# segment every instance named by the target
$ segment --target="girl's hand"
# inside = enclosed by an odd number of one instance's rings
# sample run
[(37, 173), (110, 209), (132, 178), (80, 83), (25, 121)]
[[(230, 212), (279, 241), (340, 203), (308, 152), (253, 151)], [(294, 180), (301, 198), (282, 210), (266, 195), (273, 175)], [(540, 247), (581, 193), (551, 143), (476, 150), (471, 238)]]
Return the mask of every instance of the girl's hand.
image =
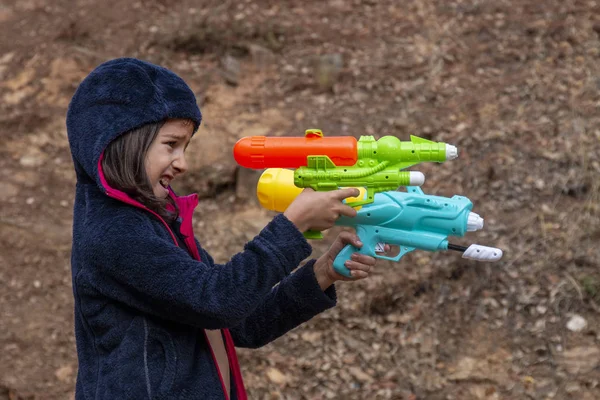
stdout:
[[(377, 259), (370, 256), (358, 253), (354, 253), (351, 258), (345, 265), (350, 271), (352, 276), (351, 278), (346, 277), (337, 273), (333, 268), (333, 263), (337, 255), (346, 245), (350, 244), (357, 248), (362, 248), (362, 243), (356, 234), (345, 231), (340, 233), (328, 251), (318, 258), (314, 265), (314, 272), (320, 286), (324, 291), (336, 281), (340, 280), (349, 281), (353, 281), (363, 279), (369, 276), (376, 264)], [(385, 245), (386, 253), (390, 249), (389, 245)]]
[(314, 230), (321, 231), (331, 228), (335, 223), (338, 218), (342, 215), (350, 217), (355, 217), (357, 213), (355, 209), (344, 204), (342, 201), (349, 197), (355, 197), (359, 195), (359, 190), (355, 188), (348, 188), (322, 192), (316, 192), (310, 188), (306, 188), (298, 195), (283, 214), (302, 232), (309, 230)]

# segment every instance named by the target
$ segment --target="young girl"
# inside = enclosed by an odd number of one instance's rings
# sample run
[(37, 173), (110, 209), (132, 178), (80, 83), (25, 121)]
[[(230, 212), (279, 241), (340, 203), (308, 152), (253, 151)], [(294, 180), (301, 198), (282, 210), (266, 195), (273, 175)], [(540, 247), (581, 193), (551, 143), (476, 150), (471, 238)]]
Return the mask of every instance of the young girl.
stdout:
[[(312, 251), (301, 233), (309, 229), (323, 230), (331, 227), (340, 215), (355, 216), (356, 212), (341, 201), (358, 193), (354, 188), (320, 193), (305, 189), (284, 213), (277, 216), (240, 252), (224, 265), (217, 265), (193, 236), (192, 213), (198, 201), (196, 195), (177, 197), (169, 185), (186, 171), (185, 149), (201, 123), (201, 114), (193, 93), (183, 80), (169, 70), (135, 59), (116, 59), (100, 65), (81, 83), (70, 104), (67, 116), (68, 136), (77, 177), (73, 227), (72, 275), (75, 304), (75, 328), (79, 365), (76, 390), (76, 399), (247, 399), (234, 347), (258, 348), (336, 304), (334, 282), (343, 278), (332, 270), (333, 259), (346, 244), (362, 246), (355, 234), (342, 233), (326, 253), (291, 273)], [(355, 280), (366, 277), (375, 263), (375, 258), (357, 254), (347, 264)]]

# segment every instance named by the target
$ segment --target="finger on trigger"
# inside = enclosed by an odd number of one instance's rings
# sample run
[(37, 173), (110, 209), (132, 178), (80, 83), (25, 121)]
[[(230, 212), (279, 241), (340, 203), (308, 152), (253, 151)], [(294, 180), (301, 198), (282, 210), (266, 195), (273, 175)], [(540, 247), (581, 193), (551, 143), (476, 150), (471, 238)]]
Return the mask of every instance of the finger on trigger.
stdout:
[(345, 189), (340, 189), (339, 188), (338, 193), (340, 200), (343, 200), (347, 198), (356, 197), (360, 195), (360, 191), (356, 188), (343, 188)]
[(355, 247), (360, 248), (364, 245), (363, 244), (359, 237), (355, 235), (354, 235), (351, 240)]
[(353, 239), (356, 235), (351, 232), (347, 231), (342, 231), (341, 233), (340, 231), (339, 237), (341, 240), (347, 244), (348, 244), (352, 243)]

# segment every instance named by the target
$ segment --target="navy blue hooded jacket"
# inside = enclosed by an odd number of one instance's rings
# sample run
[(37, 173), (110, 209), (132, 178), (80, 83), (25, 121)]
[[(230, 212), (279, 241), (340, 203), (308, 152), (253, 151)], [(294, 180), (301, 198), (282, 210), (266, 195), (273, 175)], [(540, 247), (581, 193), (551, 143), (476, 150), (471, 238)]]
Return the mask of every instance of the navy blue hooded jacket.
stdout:
[(263, 230), (226, 264), (218, 266), (193, 236), (192, 213), (198, 202), (196, 194), (181, 198), (171, 193), (179, 206), (181, 238), (162, 218), (122, 192), (108, 186), (101, 169), (102, 156), (107, 145), (118, 136), (146, 124), (172, 118), (185, 118), (194, 121), (196, 131), (201, 121), (201, 115), (193, 93), (183, 80), (169, 70), (135, 59), (126, 58), (109, 61), (97, 67), (79, 86), (69, 106), (67, 117), (68, 136), (77, 177), (73, 227), (72, 278), (75, 308), (75, 330), (79, 365), (75, 399), (182, 399), (222, 399), (228, 397), (204, 329), (221, 329), (230, 367), (232, 399), (244, 400), (246, 396), (234, 346), (253, 348), (262, 346), (335, 304), (335, 290), (333, 286), (323, 292), (317, 283), (313, 268), (314, 260), (290, 274), (311, 252), (310, 246), (292, 223), (282, 215), (276, 216)]

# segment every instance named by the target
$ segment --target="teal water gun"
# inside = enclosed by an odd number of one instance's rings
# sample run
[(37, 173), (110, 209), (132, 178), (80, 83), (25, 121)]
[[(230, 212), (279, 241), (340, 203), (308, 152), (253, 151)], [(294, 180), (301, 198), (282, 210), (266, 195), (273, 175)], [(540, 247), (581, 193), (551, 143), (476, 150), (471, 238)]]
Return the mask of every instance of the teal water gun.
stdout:
[(424, 174), (418, 171), (402, 171), (421, 162), (441, 162), (454, 159), (458, 156), (457, 147), (441, 142), (436, 142), (415, 136), (411, 136), (410, 141), (402, 141), (393, 136), (384, 136), (377, 140), (372, 136), (361, 136), (359, 140), (351, 136), (324, 137), (320, 129), (308, 129), (303, 137), (277, 137), (251, 136), (240, 139), (235, 145), (233, 151), (235, 159), (239, 165), (250, 169), (283, 168), (294, 169), (294, 185), (299, 188), (311, 188), (316, 191), (326, 191), (344, 187), (363, 187), (367, 190), (364, 198), (353, 201), (349, 206), (357, 206), (373, 202), (375, 193), (383, 192), (396, 189), (400, 186), (421, 186), (424, 181)]
[[(501, 249), (474, 244), (467, 247), (449, 243), (448, 236), (462, 237), (468, 232), (483, 229), (484, 219), (472, 211), (473, 204), (468, 198), (456, 195), (451, 198), (423, 194), (421, 188), (408, 186), (407, 192), (391, 191), (376, 194), (374, 202), (361, 207), (354, 218), (340, 217), (335, 225), (353, 227), (364, 245), (359, 250), (348, 244), (338, 255), (332, 264), (335, 270), (342, 275), (350, 276), (349, 271), (344, 264), (355, 251), (385, 260), (398, 261), (406, 254), (416, 249), (430, 251), (451, 250), (463, 252), (461, 257), (481, 261), (497, 261), (504, 255)], [(383, 243), (398, 246), (399, 253), (394, 256), (383, 255)]]
[[(349, 271), (344, 264), (355, 251), (377, 258), (398, 261), (406, 254), (417, 249), (431, 251), (453, 250), (463, 252), (461, 257), (481, 261), (497, 261), (504, 255), (501, 249), (474, 244), (467, 247), (449, 243), (448, 236), (462, 237), (468, 232), (483, 229), (484, 219), (472, 211), (473, 203), (464, 196), (443, 197), (424, 194), (420, 187), (407, 186), (407, 192), (389, 191), (375, 194), (374, 201), (361, 206), (354, 206), (358, 214), (352, 218), (341, 216), (335, 225), (353, 227), (364, 246), (359, 249), (347, 244), (334, 260), (333, 267), (341, 275), (350, 276)], [(266, 209), (283, 212), (302, 190), (293, 184), (293, 171), (284, 169), (274, 168), (265, 170), (258, 182), (257, 193), (260, 204)], [(398, 246), (398, 254), (390, 257), (384, 253), (384, 243), (393, 246)], [(359, 187), (360, 195), (354, 199), (350, 199), (349, 204), (365, 198), (366, 191)]]

